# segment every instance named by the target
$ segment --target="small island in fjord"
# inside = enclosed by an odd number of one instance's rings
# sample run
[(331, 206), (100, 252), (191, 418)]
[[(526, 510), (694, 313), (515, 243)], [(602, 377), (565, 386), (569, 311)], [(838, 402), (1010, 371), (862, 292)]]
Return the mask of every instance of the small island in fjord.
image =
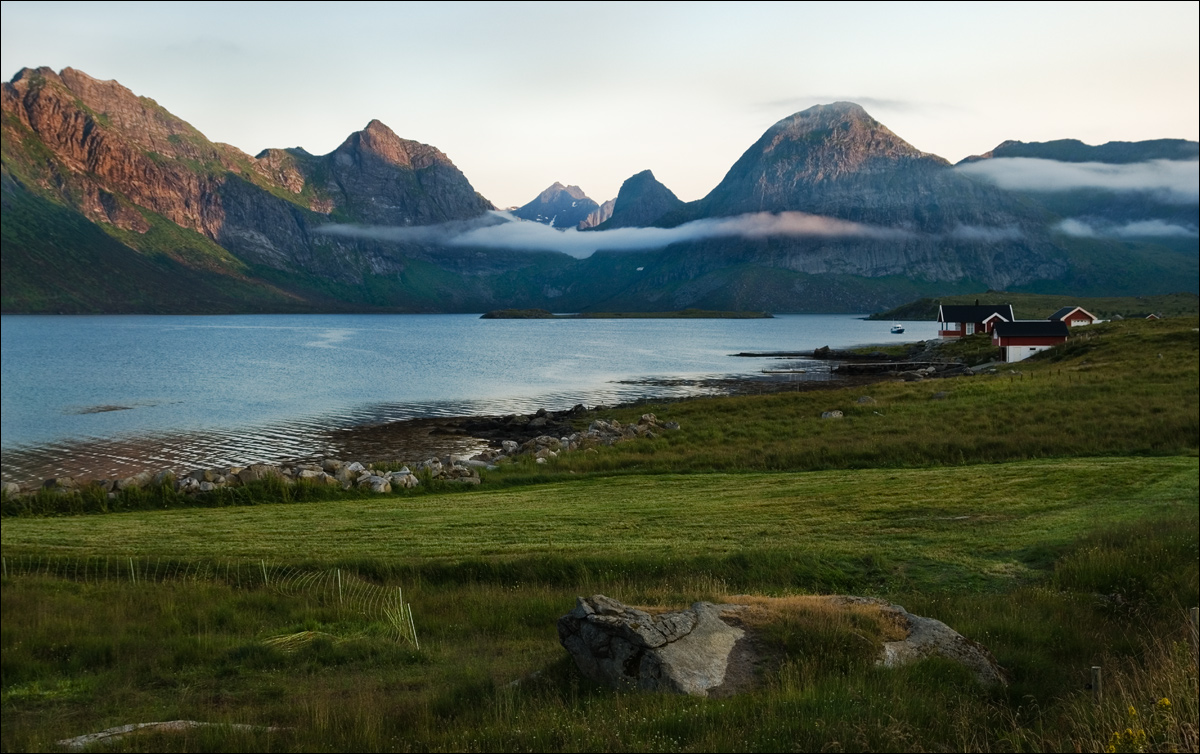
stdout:
[(720, 311), (689, 308), (677, 311), (623, 312), (587, 312), (568, 314), (556, 314), (544, 309), (503, 309), (490, 311), (482, 315), (480, 319), (757, 319), (774, 318), (770, 312), (745, 311)]

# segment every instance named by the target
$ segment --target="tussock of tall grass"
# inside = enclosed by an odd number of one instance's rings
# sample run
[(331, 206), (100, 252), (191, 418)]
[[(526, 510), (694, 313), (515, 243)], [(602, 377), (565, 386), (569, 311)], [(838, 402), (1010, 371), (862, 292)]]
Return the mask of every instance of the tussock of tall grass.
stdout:
[(1014, 720), (1012, 740), (1018, 749), (1054, 748), (1061, 750), (1120, 752), (1194, 752), (1199, 750), (1200, 688), (1198, 684), (1197, 655), (1188, 624), (1184, 630), (1149, 636), (1143, 652), (1135, 657), (1106, 655), (1099, 662), (1102, 672), (1102, 698), (1097, 702), (1090, 690), (1079, 690), (1064, 700), (1058, 720), (1061, 730), (1036, 735)]
[(737, 618), (746, 625), (756, 628), (792, 624), (800, 631), (818, 631), (847, 628), (863, 631), (864, 636), (870, 635), (874, 641), (883, 642), (903, 640), (907, 634), (907, 629), (892, 611), (882, 609), (887, 605), (872, 601), (847, 600), (837, 596), (815, 595), (791, 595), (780, 597), (738, 594), (729, 596), (721, 602), (745, 606), (745, 610), (738, 613)]

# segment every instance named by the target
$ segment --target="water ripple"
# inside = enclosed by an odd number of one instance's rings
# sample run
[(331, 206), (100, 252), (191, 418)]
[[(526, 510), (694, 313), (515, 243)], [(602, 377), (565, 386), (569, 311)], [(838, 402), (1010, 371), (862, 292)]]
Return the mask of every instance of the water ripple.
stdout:
[[(728, 388), (709, 384), (716, 374), (682, 380), (666, 378), (609, 383), (584, 393), (552, 393), (539, 397), (514, 397), (482, 400), (377, 403), (295, 420), (229, 429), (207, 429), (191, 432), (160, 432), (110, 438), (88, 437), (4, 448), (0, 458), (4, 479), (26, 483), (56, 476), (87, 478), (118, 478), (146, 470), (172, 469), (177, 471), (253, 463), (276, 463), (329, 456), (370, 460), (392, 459), (415, 460), (434, 454), (475, 452), (486, 444), (470, 437), (429, 435), (432, 425), (422, 420), (478, 415), (529, 414), (540, 408), (562, 411), (582, 402), (587, 406), (610, 405), (647, 398), (671, 399), (725, 393)], [(363, 438), (361, 430), (388, 428), (387, 432)]]

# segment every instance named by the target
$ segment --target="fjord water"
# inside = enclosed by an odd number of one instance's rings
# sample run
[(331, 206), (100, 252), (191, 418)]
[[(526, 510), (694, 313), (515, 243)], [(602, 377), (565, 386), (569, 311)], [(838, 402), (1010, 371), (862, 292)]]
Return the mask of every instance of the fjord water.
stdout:
[(24, 480), (57, 473), (103, 476), (133, 467), (190, 467), (309, 456), (331, 449), (331, 434), (346, 428), (421, 417), (514, 413), (621, 402), (646, 397), (675, 397), (720, 391), (705, 379), (756, 374), (773, 362), (731, 356), (741, 351), (795, 351), (935, 337), (936, 322), (912, 322), (904, 336), (889, 335), (889, 323), (866, 321), (851, 315), (780, 315), (772, 319), (484, 320), (472, 315), (5, 316), (0, 319), (3, 476)]

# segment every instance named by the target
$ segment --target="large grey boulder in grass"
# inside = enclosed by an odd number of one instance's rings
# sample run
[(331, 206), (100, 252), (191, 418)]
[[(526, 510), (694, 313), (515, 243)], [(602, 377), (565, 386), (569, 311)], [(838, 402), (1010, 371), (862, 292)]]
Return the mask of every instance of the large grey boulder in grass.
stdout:
[(901, 606), (892, 604), (881, 609), (886, 612), (891, 612), (901, 624), (906, 626), (908, 634), (905, 639), (885, 643), (878, 664), (887, 667), (899, 667), (930, 657), (938, 656), (953, 660), (969, 668), (982, 685), (1007, 685), (1005, 675), (990, 652), (982, 645), (963, 636), (939, 620), (910, 614)]
[(558, 637), (584, 675), (610, 687), (717, 697), (726, 696), (752, 689), (758, 681), (760, 661), (779, 654), (766, 650), (754, 628), (791, 615), (793, 619), (807, 611), (826, 615), (830, 609), (865, 615), (880, 625), (881, 638), (898, 638), (883, 642), (876, 664), (891, 669), (936, 656), (956, 661), (971, 670), (982, 685), (1005, 685), (1005, 674), (985, 647), (960, 635), (940, 621), (908, 613), (903, 607), (878, 599), (849, 596), (817, 596), (779, 599), (745, 596), (733, 599), (745, 604), (694, 603), (688, 610), (653, 615), (598, 594), (588, 598), (579, 597), (575, 609), (558, 619)]
[(624, 605), (600, 594), (587, 598), (580, 597), (574, 610), (558, 619), (560, 642), (572, 656), (582, 673), (596, 682), (615, 687), (705, 696), (722, 696), (736, 691), (744, 674), (729, 672), (731, 656), (739, 642), (746, 637), (746, 632), (725, 622), (721, 616), (741, 610), (740, 606), (697, 602), (687, 610), (655, 615)]

